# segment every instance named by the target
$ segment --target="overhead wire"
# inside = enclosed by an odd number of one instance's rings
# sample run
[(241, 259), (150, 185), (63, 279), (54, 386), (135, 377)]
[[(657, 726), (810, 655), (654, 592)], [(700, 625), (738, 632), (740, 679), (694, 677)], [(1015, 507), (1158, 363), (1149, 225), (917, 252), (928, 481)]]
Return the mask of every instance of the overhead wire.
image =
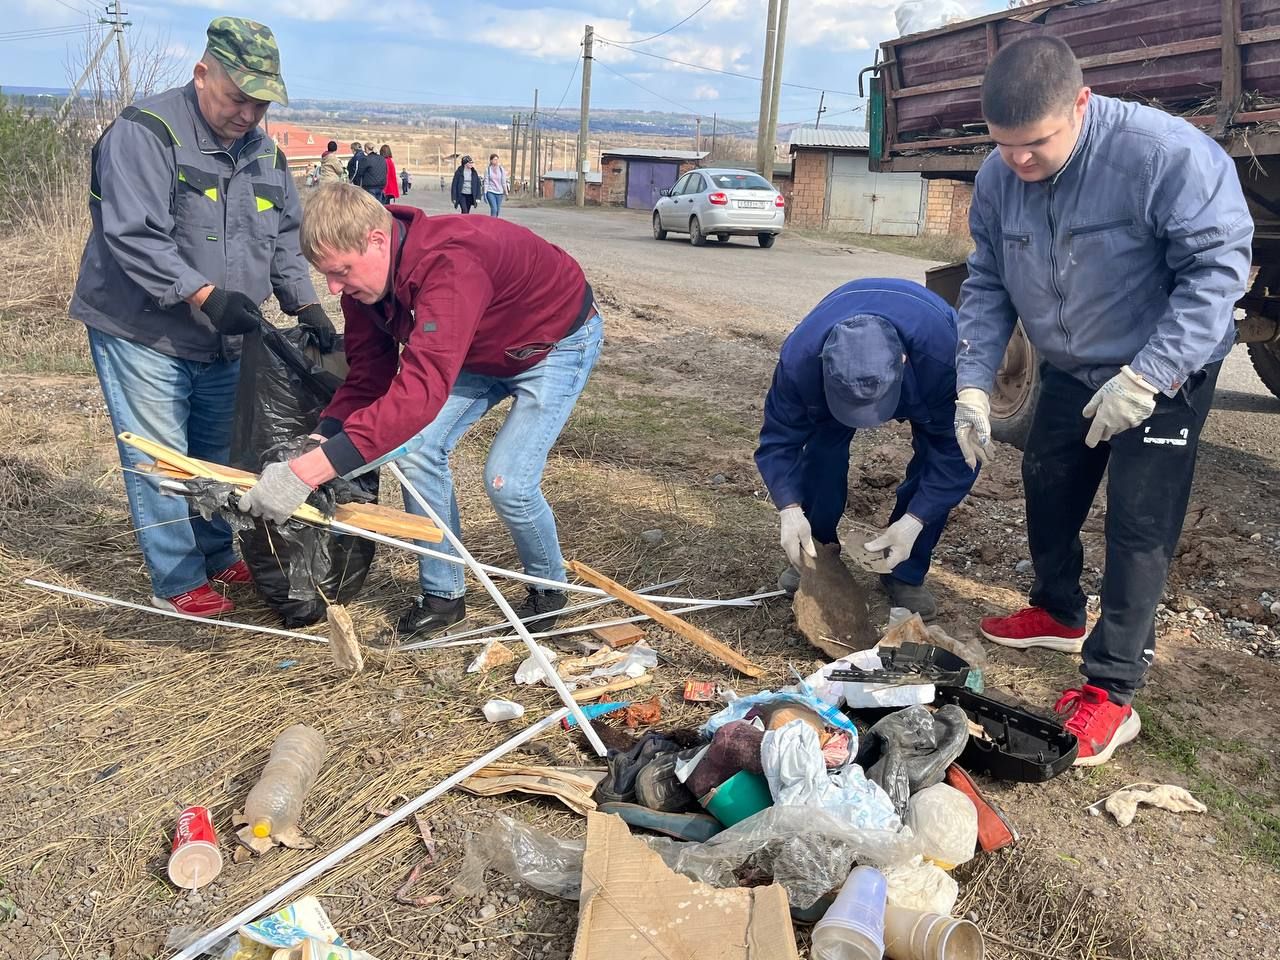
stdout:
[[(563, 103), (571, 86), (573, 81), (577, 74), (578, 69), (581, 62), (581, 57), (577, 57), (574, 62), (574, 68), (557, 105), (551, 112), (554, 113), (558, 111)], [(578, 45), (581, 49), (581, 44)]]
[[(637, 49), (627, 49), (628, 53), (657, 59), (681, 65), (690, 68), (756, 82), (762, 82), (762, 77), (724, 70), (660, 55)], [(858, 97), (856, 93), (828, 88), (782, 81), (781, 86), (845, 96)], [(616, 42), (603, 40), (601, 42), (610, 45), (617, 45)]]
[(96, 28), (93, 24), (86, 23), (78, 25), (68, 25), (57, 27), (23, 31), (16, 31), (5, 33), (0, 33), (0, 42), (8, 42), (57, 38), (90, 32)]
[(623, 41), (609, 40), (603, 37), (599, 38), (604, 42), (612, 43), (616, 45), (631, 45), (643, 43), (656, 39), (669, 33), (690, 20), (713, 2), (715, 0), (705, 0), (705, 2), (690, 14), (670, 27), (654, 35), (637, 40)]
[[(696, 117), (706, 117), (706, 112), (694, 110), (687, 105), (673, 100), (643, 85), (611, 67), (599, 58), (594, 58), (597, 64), (625, 81), (650, 94)], [(721, 117), (718, 122), (723, 126), (749, 130), (752, 125), (748, 123), (730, 121)]]

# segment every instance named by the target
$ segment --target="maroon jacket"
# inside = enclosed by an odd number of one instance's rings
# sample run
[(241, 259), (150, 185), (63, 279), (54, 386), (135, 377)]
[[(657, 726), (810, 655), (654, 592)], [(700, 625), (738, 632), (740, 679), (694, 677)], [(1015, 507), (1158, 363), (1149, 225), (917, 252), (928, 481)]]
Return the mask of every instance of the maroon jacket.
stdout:
[(372, 307), (344, 295), (341, 304), (345, 319), (345, 349), (350, 368), (347, 378), (323, 413), (318, 432), (328, 437), (322, 448), (337, 472), (343, 476), (393, 451), (434, 421), (461, 370), (492, 376), (513, 376), (539, 363), (567, 333), (577, 329), (594, 310), (592, 292), (576, 260), (524, 227), (499, 218), (447, 215), (430, 217), (414, 207), (390, 207), (394, 224), (391, 294)]

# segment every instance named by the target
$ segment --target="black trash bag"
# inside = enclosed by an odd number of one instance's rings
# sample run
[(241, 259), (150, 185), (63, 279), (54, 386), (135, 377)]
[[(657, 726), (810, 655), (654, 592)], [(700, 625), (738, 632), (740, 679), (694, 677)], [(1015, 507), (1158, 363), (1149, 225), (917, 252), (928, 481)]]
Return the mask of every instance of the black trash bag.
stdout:
[[(298, 455), (305, 451), (306, 435), (315, 429), (321, 413), (346, 374), (341, 337), (322, 336), (305, 325), (281, 330), (266, 325), (244, 339), (231, 449), (231, 466), (259, 473), (266, 464)], [(257, 520), (250, 529), (239, 532), (240, 551), (253, 576), (257, 592), (290, 629), (324, 620), (327, 603), (347, 603), (356, 597), (363, 586), (375, 553), (375, 544), (367, 539), (339, 534), (295, 521), (279, 527)], [(350, 481), (336, 480), (322, 486), (308, 501), (330, 516), (335, 503), (377, 500), (378, 480), (375, 470)]]
[(959, 707), (949, 703), (933, 713), (919, 705), (903, 709), (888, 715), (873, 725), (864, 741), (869, 746), (860, 753), (856, 761), (865, 767), (868, 778), (880, 785), (890, 797), (899, 816), (905, 819), (909, 798), (916, 793), (943, 780), (947, 768), (963, 751), (968, 741), (967, 717)]

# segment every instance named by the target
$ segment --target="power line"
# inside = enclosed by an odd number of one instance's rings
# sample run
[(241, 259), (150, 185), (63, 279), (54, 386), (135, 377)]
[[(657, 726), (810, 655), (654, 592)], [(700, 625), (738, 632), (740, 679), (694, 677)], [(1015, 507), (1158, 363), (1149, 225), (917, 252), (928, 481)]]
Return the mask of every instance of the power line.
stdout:
[[(636, 49), (632, 49), (627, 52), (681, 65), (690, 68), (756, 82), (762, 82), (762, 77), (727, 71), (673, 58), (667, 57)], [(846, 96), (857, 97), (856, 93), (783, 81), (781, 86), (820, 92), (824, 90), (829, 94), (838, 94)], [(604, 43), (612, 43), (617, 46), (616, 42), (600, 40)]]
[(553, 114), (559, 110), (564, 101), (576, 75), (581, 61), (581, 57), (575, 59), (574, 63), (574, 67), (570, 77), (567, 82), (561, 97), (556, 107), (551, 112)]
[(0, 34), (0, 42), (9, 42), (61, 38), (92, 32), (96, 28), (91, 23), (77, 26), (68, 26), (60, 28), (37, 31), (28, 31)]
[[(694, 116), (705, 116), (703, 112), (694, 110), (686, 105), (673, 100), (643, 85), (609, 66), (608, 64), (600, 60), (597, 55), (595, 62), (620, 78), (646, 92)], [(726, 125), (749, 129), (749, 125), (738, 123)], [(722, 119), (722, 125), (726, 122)]]
[(64, 0), (54, 0), (64, 7), (82, 16), (89, 17), (90, 15), (89, 11), (76, 7)]
[(661, 32), (639, 40), (623, 41), (612, 41), (602, 37), (598, 38), (603, 42), (609, 42), (618, 45), (631, 45), (644, 43), (665, 35), (671, 32), (691, 19), (712, 3), (715, 0), (707, 0), (704, 3), (687, 16), (672, 26)]

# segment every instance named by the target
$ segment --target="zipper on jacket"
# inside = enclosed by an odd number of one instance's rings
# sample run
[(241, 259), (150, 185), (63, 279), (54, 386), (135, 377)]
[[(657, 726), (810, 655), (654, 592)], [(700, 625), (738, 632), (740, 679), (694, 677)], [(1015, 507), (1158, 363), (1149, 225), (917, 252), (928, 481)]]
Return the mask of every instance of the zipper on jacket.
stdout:
[(1054, 186), (1052, 182), (1048, 187), (1048, 198), (1047, 213), (1050, 230), (1049, 251), (1051, 266), (1052, 286), (1058, 301), (1057, 306), (1057, 315), (1058, 323), (1064, 339), (1064, 346), (1068, 353), (1070, 349), (1070, 335), (1064, 321), (1064, 310), (1065, 300), (1058, 283), (1058, 268), (1056, 258), (1056, 224), (1053, 212)]

